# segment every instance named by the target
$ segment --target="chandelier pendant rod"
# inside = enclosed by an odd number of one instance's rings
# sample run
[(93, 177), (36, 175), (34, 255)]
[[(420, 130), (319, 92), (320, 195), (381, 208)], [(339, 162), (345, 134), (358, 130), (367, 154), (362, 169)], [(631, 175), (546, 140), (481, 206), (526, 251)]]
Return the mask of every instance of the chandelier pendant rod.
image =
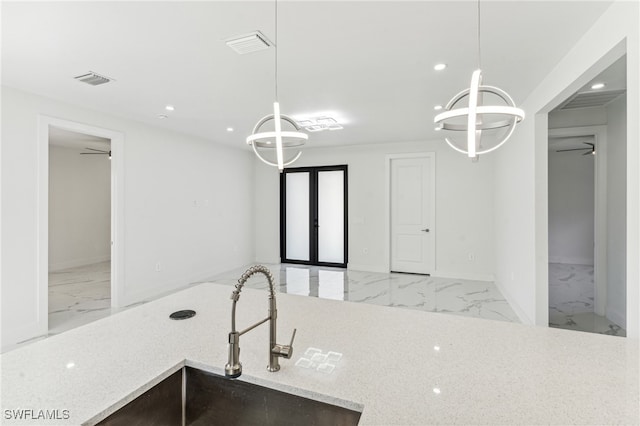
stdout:
[(481, 64), (481, 28), (480, 7), (480, 0), (478, 0), (477, 3), (477, 35), (478, 47), (477, 45), (478, 51), (478, 69), (482, 69)]
[(275, 13), (274, 11), (275, 17), (275, 59), (274, 63), (275, 65), (275, 101), (278, 102), (278, 2), (279, 1), (275, 0)]
[[(254, 152), (259, 159), (266, 164), (272, 166), (276, 166), (281, 173), (285, 167), (296, 161), (300, 156), (301, 152), (289, 159), (285, 161), (283, 149), (286, 147), (294, 147), (302, 145), (308, 139), (308, 135), (299, 131), (300, 127), (293, 119), (288, 116), (281, 114), (278, 97), (278, 61), (279, 57), (278, 50), (278, 1), (274, 0), (274, 29), (275, 33), (274, 38), (274, 90), (275, 100), (273, 104), (273, 114), (265, 116), (256, 124), (251, 135), (246, 138), (246, 143), (251, 145)], [(258, 148), (276, 148), (276, 163), (269, 161), (260, 154)], [(266, 122), (274, 120), (274, 131), (270, 131), (260, 132), (261, 128)], [(286, 121), (293, 127), (295, 131), (283, 131), (282, 126), (282, 120)]]

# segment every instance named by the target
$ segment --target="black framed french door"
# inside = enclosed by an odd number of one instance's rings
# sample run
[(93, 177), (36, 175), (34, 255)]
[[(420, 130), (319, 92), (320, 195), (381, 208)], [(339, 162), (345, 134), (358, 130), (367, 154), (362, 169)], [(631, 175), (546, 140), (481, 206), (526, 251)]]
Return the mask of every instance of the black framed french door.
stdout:
[(348, 248), (347, 165), (288, 168), (280, 174), (280, 254), (281, 262), (323, 266), (346, 267)]

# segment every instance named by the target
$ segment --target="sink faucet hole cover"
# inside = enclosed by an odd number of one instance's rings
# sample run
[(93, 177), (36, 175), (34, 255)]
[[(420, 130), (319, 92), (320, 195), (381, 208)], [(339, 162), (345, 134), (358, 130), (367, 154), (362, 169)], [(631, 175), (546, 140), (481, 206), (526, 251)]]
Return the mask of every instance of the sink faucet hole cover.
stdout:
[(170, 314), (169, 317), (174, 320), (182, 320), (190, 318), (196, 315), (196, 312), (193, 310), (179, 310), (181, 311), (177, 311)]

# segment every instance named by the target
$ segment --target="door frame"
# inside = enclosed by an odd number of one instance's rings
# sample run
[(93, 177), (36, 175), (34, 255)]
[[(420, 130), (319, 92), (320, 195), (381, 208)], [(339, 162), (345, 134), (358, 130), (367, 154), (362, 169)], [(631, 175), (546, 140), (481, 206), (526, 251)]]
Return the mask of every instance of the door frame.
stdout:
[(37, 282), (38, 294), (37, 298), (38, 326), (41, 335), (48, 333), (48, 270), (49, 266), (48, 255), (49, 229), (49, 127), (53, 126), (66, 130), (111, 139), (111, 145), (111, 285), (111, 307), (121, 307), (121, 298), (124, 292), (124, 168), (123, 163), (124, 133), (91, 125), (39, 114), (38, 119), (38, 146), (37, 233), (38, 237), (37, 252)]
[[(548, 129), (548, 137), (576, 137), (593, 136), (596, 149), (594, 169), (594, 275), (594, 310), (596, 314), (602, 316), (606, 316), (607, 286), (607, 211), (606, 205), (607, 201), (607, 125), (586, 126), (552, 129)], [(549, 196), (547, 191), (547, 207)]]
[[(286, 168), (280, 175), (280, 259), (281, 263), (285, 263), (332, 267), (346, 268), (348, 261), (348, 165), (344, 164), (343, 165), (296, 167), (294, 168)], [(344, 263), (317, 262), (317, 243), (317, 227), (311, 226), (318, 214), (317, 185), (316, 173), (324, 171), (343, 171), (344, 175), (343, 207), (344, 205), (343, 218), (344, 228), (343, 243)], [(286, 188), (285, 181), (287, 173), (304, 173), (309, 172), (309, 222), (310, 226), (309, 233), (309, 261), (293, 260), (286, 259)]]
[(436, 214), (436, 208), (435, 204), (436, 198), (436, 152), (419, 152), (415, 153), (393, 154), (387, 155), (385, 159), (385, 220), (385, 249), (384, 253), (385, 263), (384, 268), (387, 273), (391, 273), (391, 176), (391, 168), (392, 160), (416, 158), (430, 158), (432, 163), (431, 178), (432, 185), (431, 192), (431, 213), (432, 222), (430, 232), (432, 236), (431, 247), (434, 257), (434, 269), (430, 275), (434, 275), (437, 270), (437, 262), (436, 241), (437, 237)]

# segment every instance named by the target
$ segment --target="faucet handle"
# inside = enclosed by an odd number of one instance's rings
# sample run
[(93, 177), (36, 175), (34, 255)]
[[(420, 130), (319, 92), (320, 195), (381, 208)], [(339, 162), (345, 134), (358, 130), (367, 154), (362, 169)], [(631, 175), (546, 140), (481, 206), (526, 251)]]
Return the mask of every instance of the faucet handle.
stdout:
[(295, 328), (294, 328), (291, 339), (289, 346), (291, 348), (292, 348), (294, 339), (295, 339), (295, 337), (297, 329)]
[(282, 358), (290, 359), (292, 355), (293, 351), (293, 343), (296, 333), (297, 329), (294, 329), (291, 340), (289, 345), (283, 345), (277, 344), (273, 347), (271, 353), (279, 357), (284, 357)]

